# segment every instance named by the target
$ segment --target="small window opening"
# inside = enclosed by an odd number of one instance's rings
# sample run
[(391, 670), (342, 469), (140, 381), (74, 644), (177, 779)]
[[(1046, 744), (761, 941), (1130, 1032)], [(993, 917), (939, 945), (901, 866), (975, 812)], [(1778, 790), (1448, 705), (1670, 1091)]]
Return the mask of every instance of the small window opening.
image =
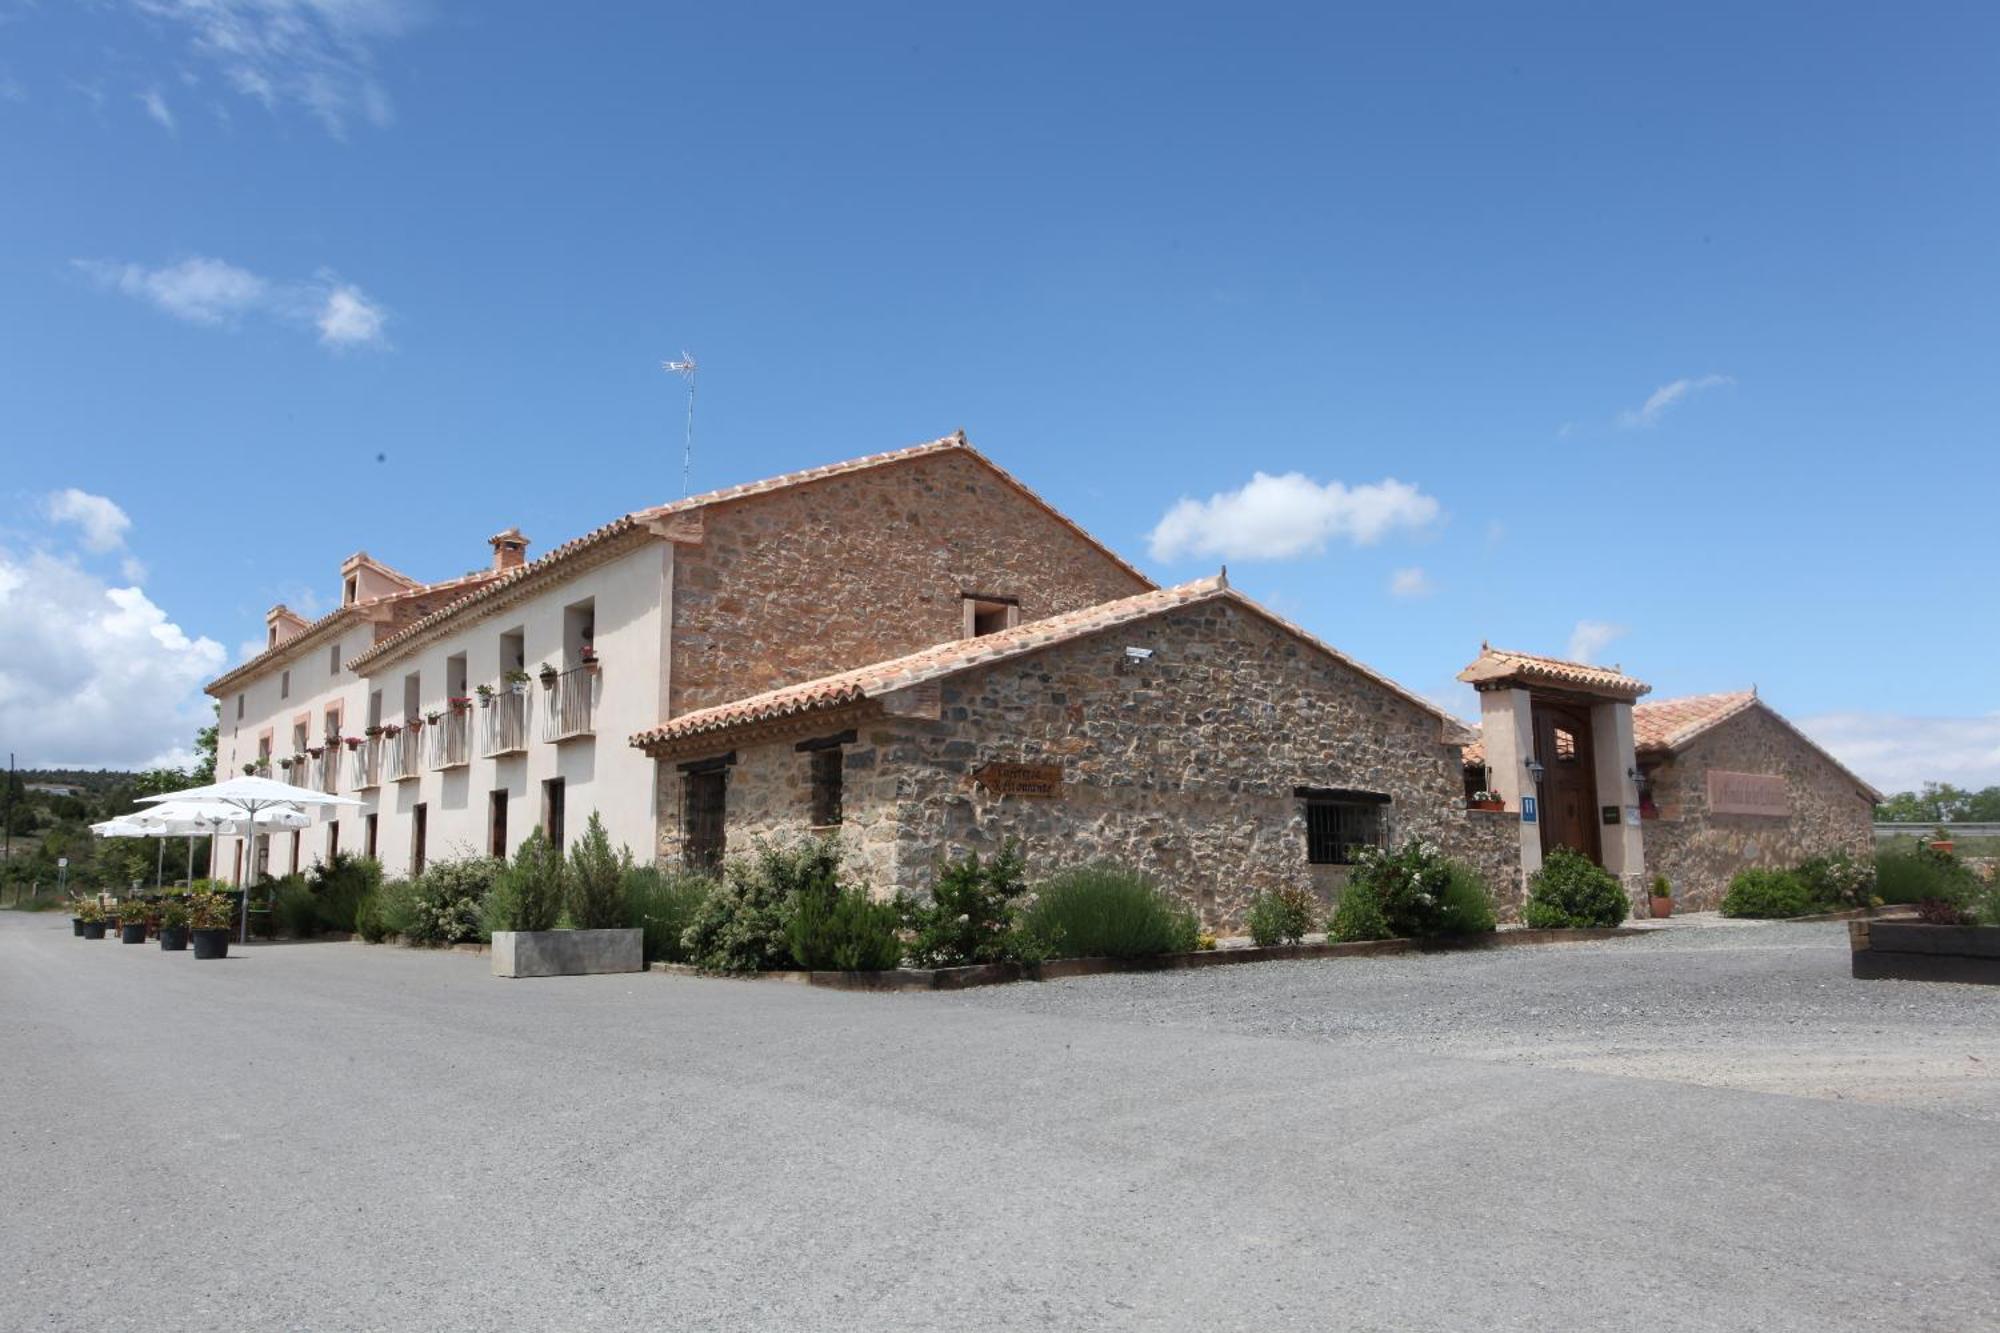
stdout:
[(726, 770), (719, 767), (704, 771), (690, 772), (684, 775), (684, 835), (683, 858), (687, 869), (712, 872), (720, 868), (726, 848)]
[(419, 802), (413, 808), (411, 853), (410, 854), (410, 874), (414, 877), (423, 873), (426, 863), (427, 805)]
[(494, 858), (505, 858), (508, 853), (507, 831), (508, 791), (503, 788), (491, 791), (489, 798), (489, 826), (488, 855)]
[(1308, 863), (1315, 865), (1351, 865), (1357, 862), (1362, 848), (1382, 846), (1384, 802), (1376, 800), (1355, 800), (1308, 798), (1305, 805)]
[(966, 593), (961, 595), (963, 607), (963, 638), (974, 638), (994, 634), (1018, 624), (1020, 619), (1018, 600), (1012, 598)]
[(842, 750), (836, 747), (811, 751), (811, 825), (823, 828), (837, 826), (843, 822), (843, 784), (844, 758)]
[(288, 699), (290, 694), (291, 673), (288, 668), (281, 673), (281, 686), (280, 695), (281, 699)]
[(350, 575), (345, 579), (343, 594), (343, 605), (353, 605), (358, 598), (358, 576)]
[(340, 644), (337, 642), (329, 646), (328, 661), (328, 672), (330, 677), (337, 678), (341, 670), (341, 661)]

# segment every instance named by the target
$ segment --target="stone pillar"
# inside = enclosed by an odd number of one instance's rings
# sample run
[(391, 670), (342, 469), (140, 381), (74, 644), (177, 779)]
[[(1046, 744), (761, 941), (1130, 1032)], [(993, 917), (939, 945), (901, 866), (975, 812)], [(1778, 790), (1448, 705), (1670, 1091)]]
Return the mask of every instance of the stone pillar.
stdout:
[(1619, 879), (1636, 902), (1646, 894), (1642, 831), (1638, 813), (1639, 795), (1635, 778), (1636, 766), (1632, 705), (1628, 702), (1603, 702), (1591, 707), (1595, 780), (1600, 806), (1616, 806), (1620, 821), (1615, 825), (1600, 823), (1603, 867)]
[[(1532, 703), (1528, 690), (1511, 687), (1480, 691), (1482, 730), (1488, 770), (1487, 787), (1503, 796), (1508, 810), (1518, 816), (1523, 808), (1522, 797), (1538, 797), (1525, 763), (1533, 753)], [(1519, 827), (1520, 853), (1523, 883), (1542, 866), (1540, 824), (1522, 822)], [(1628, 708), (1628, 745), (1630, 733)]]

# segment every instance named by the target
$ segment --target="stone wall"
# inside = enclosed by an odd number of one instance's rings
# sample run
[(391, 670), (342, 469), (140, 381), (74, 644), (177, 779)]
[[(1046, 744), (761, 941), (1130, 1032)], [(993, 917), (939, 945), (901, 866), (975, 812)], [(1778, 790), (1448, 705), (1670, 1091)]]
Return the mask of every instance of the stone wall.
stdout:
[[(878, 893), (927, 891), (941, 861), (1020, 840), (1035, 875), (1104, 858), (1137, 866), (1195, 905), (1210, 925), (1234, 928), (1254, 893), (1279, 886), (1306, 886), (1330, 903), (1343, 875), (1335, 868), (1308, 865), (1301, 785), (1387, 793), (1391, 838), (1429, 835), (1486, 871), (1504, 900), (1518, 900), (1518, 842), (1511, 819), (1465, 811), (1457, 749), (1442, 744), (1440, 718), (1231, 601), (1218, 599), (944, 680), (938, 719), (880, 717), (861, 722), (846, 754), (845, 839), (854, 865)], [(728, 819), (732, 849), (756, 835), (804, 833), (808, 802), (803, 760), (789, 739), (740, 750)], [(1062, 794), (1054, 799), (994, 794), (972, 776), (990, 761), (1061, 766)], [(677, 810), (677, 774), (663, 762), (662, 810)], [(1128, 662), (1127, 645), (1154, 649), (1146, 663)], [(677, 835), (661, 839), (663, 855), (676, 854)]]
[(670, 714), (675, 715), (894, 657), (963, 636), (962, 592), (1017, 598), (1025, 621), (1144, 592), (1148, 584), (968, 452), (949, 450), (709, 508), (703, 512), (701, 542), (676, 549)]
[[(1663, 873), (1672, 881), (1679, 910), (1705, 910), (1717, 907), (1734, 873), (1749, 866), (1790, 867), (1807, 858), (1845, 850), (1862, 860), (1873, 856), (1872, 807), (1852, 778), (1760, 706), (1743, 711), (1703, 734), (1676, 755), (1650, 768), (1652, 802), (1660, 814), (1642, 823), (1647, 877)], [(1791, 814), (1786, 817), (1715, 814), (1708, 808), (1707, 775), (1710, 770), (1781, 775), (1786, 779)]]

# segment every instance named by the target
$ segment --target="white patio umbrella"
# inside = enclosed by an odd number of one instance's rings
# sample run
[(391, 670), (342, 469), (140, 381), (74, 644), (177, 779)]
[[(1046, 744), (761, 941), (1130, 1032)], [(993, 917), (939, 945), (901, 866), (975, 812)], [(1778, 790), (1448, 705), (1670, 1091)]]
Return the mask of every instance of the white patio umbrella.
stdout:
[[(161, 838), (156, 858), (156, 889), (163, 885), (164, 839), (166, 835), (147, 825), (137, 822), (134, 816), (122, 816), (90, 825), (94, 836), (104, 838), (132, 838), (155, 837)], [(190, 864), (192, 855), (192, 843), (190, 843)]]
[(195, 836), (242, 835), (248, 830), (264, 831), (274, 828), (296, 829), (309, 826), (311, 817), (291, 806), (273, 807), (259, 812), (253, 820), (246, 820), (241, 810), (220, 802), (172, 801), (119, 817), (121, 822), (127, 822), (160, 837), (188, 836), (187, 879), (191, 880)]
[[(260, 812), (289, 806), (299, 809), (326, 805), (359, 806), (361, 801), (255, 776), (241, 776), (207, 786), (140, 798), (142, 805), (196, 801), (217, 803), (238, 810), (255, 827)], [(243, 890), (243, 907), (240, 915), (239, 940), (247, 941), (247, 888), (245, 882), (250, 857), (246, 856), (238, 875), (238, 887)]]

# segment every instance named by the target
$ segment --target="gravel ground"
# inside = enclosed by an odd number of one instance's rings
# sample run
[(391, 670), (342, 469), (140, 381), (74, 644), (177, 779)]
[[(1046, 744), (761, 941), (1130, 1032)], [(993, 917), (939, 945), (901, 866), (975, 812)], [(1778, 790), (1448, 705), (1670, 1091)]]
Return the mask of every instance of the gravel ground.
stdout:
[(1685, 1059), (1724, 1063), (1740, 1046), (1821, 1050), (1827, 1015), (1892, 1054), (1912, 1035), (1957, 1028), (1989, 1041), (1995, 1014), (1986, 992), (1840, 982), (1828, 933), (1734, 932), (1735, 944), (1655, 940), (1487, 955), (1238, 967), (1197, 974), (1088, 980), (960, 995), (871, 995), (656, 975), (499, 982), (483, 958), (334, 943), (254, 947), (222, 963), (72, 938), (61, 920), (0, 912), (0, 1252), (15, 1288), (0, 1304), (4, 1329), (424, 1329), (669, 1327), (679, 1329), (1971, 1329), (2000, 1327), (2000, 1243), (1991, 1224), (2000, 1129), (1915, 1095), (1869, 1104), (1552, 1067), (1546, 1051), (1658, 1050), (1658, 1030), (1712, 1023), (1708, 1036), (1676, 1036)]
[(2000, 988), (1851, 979), (1845, 923), (1759, 924), (1723, 929), (1660, 930), (1643, 937), (1598, 943), (1364, 960), (1357, 967), (1310, 962), (1086, 979), (1054, 985), (964, 992), (957, 1001), (972, 1006), (1363, 1046), (1839, 1100), (1876, 1102), (2000, 1121)]

